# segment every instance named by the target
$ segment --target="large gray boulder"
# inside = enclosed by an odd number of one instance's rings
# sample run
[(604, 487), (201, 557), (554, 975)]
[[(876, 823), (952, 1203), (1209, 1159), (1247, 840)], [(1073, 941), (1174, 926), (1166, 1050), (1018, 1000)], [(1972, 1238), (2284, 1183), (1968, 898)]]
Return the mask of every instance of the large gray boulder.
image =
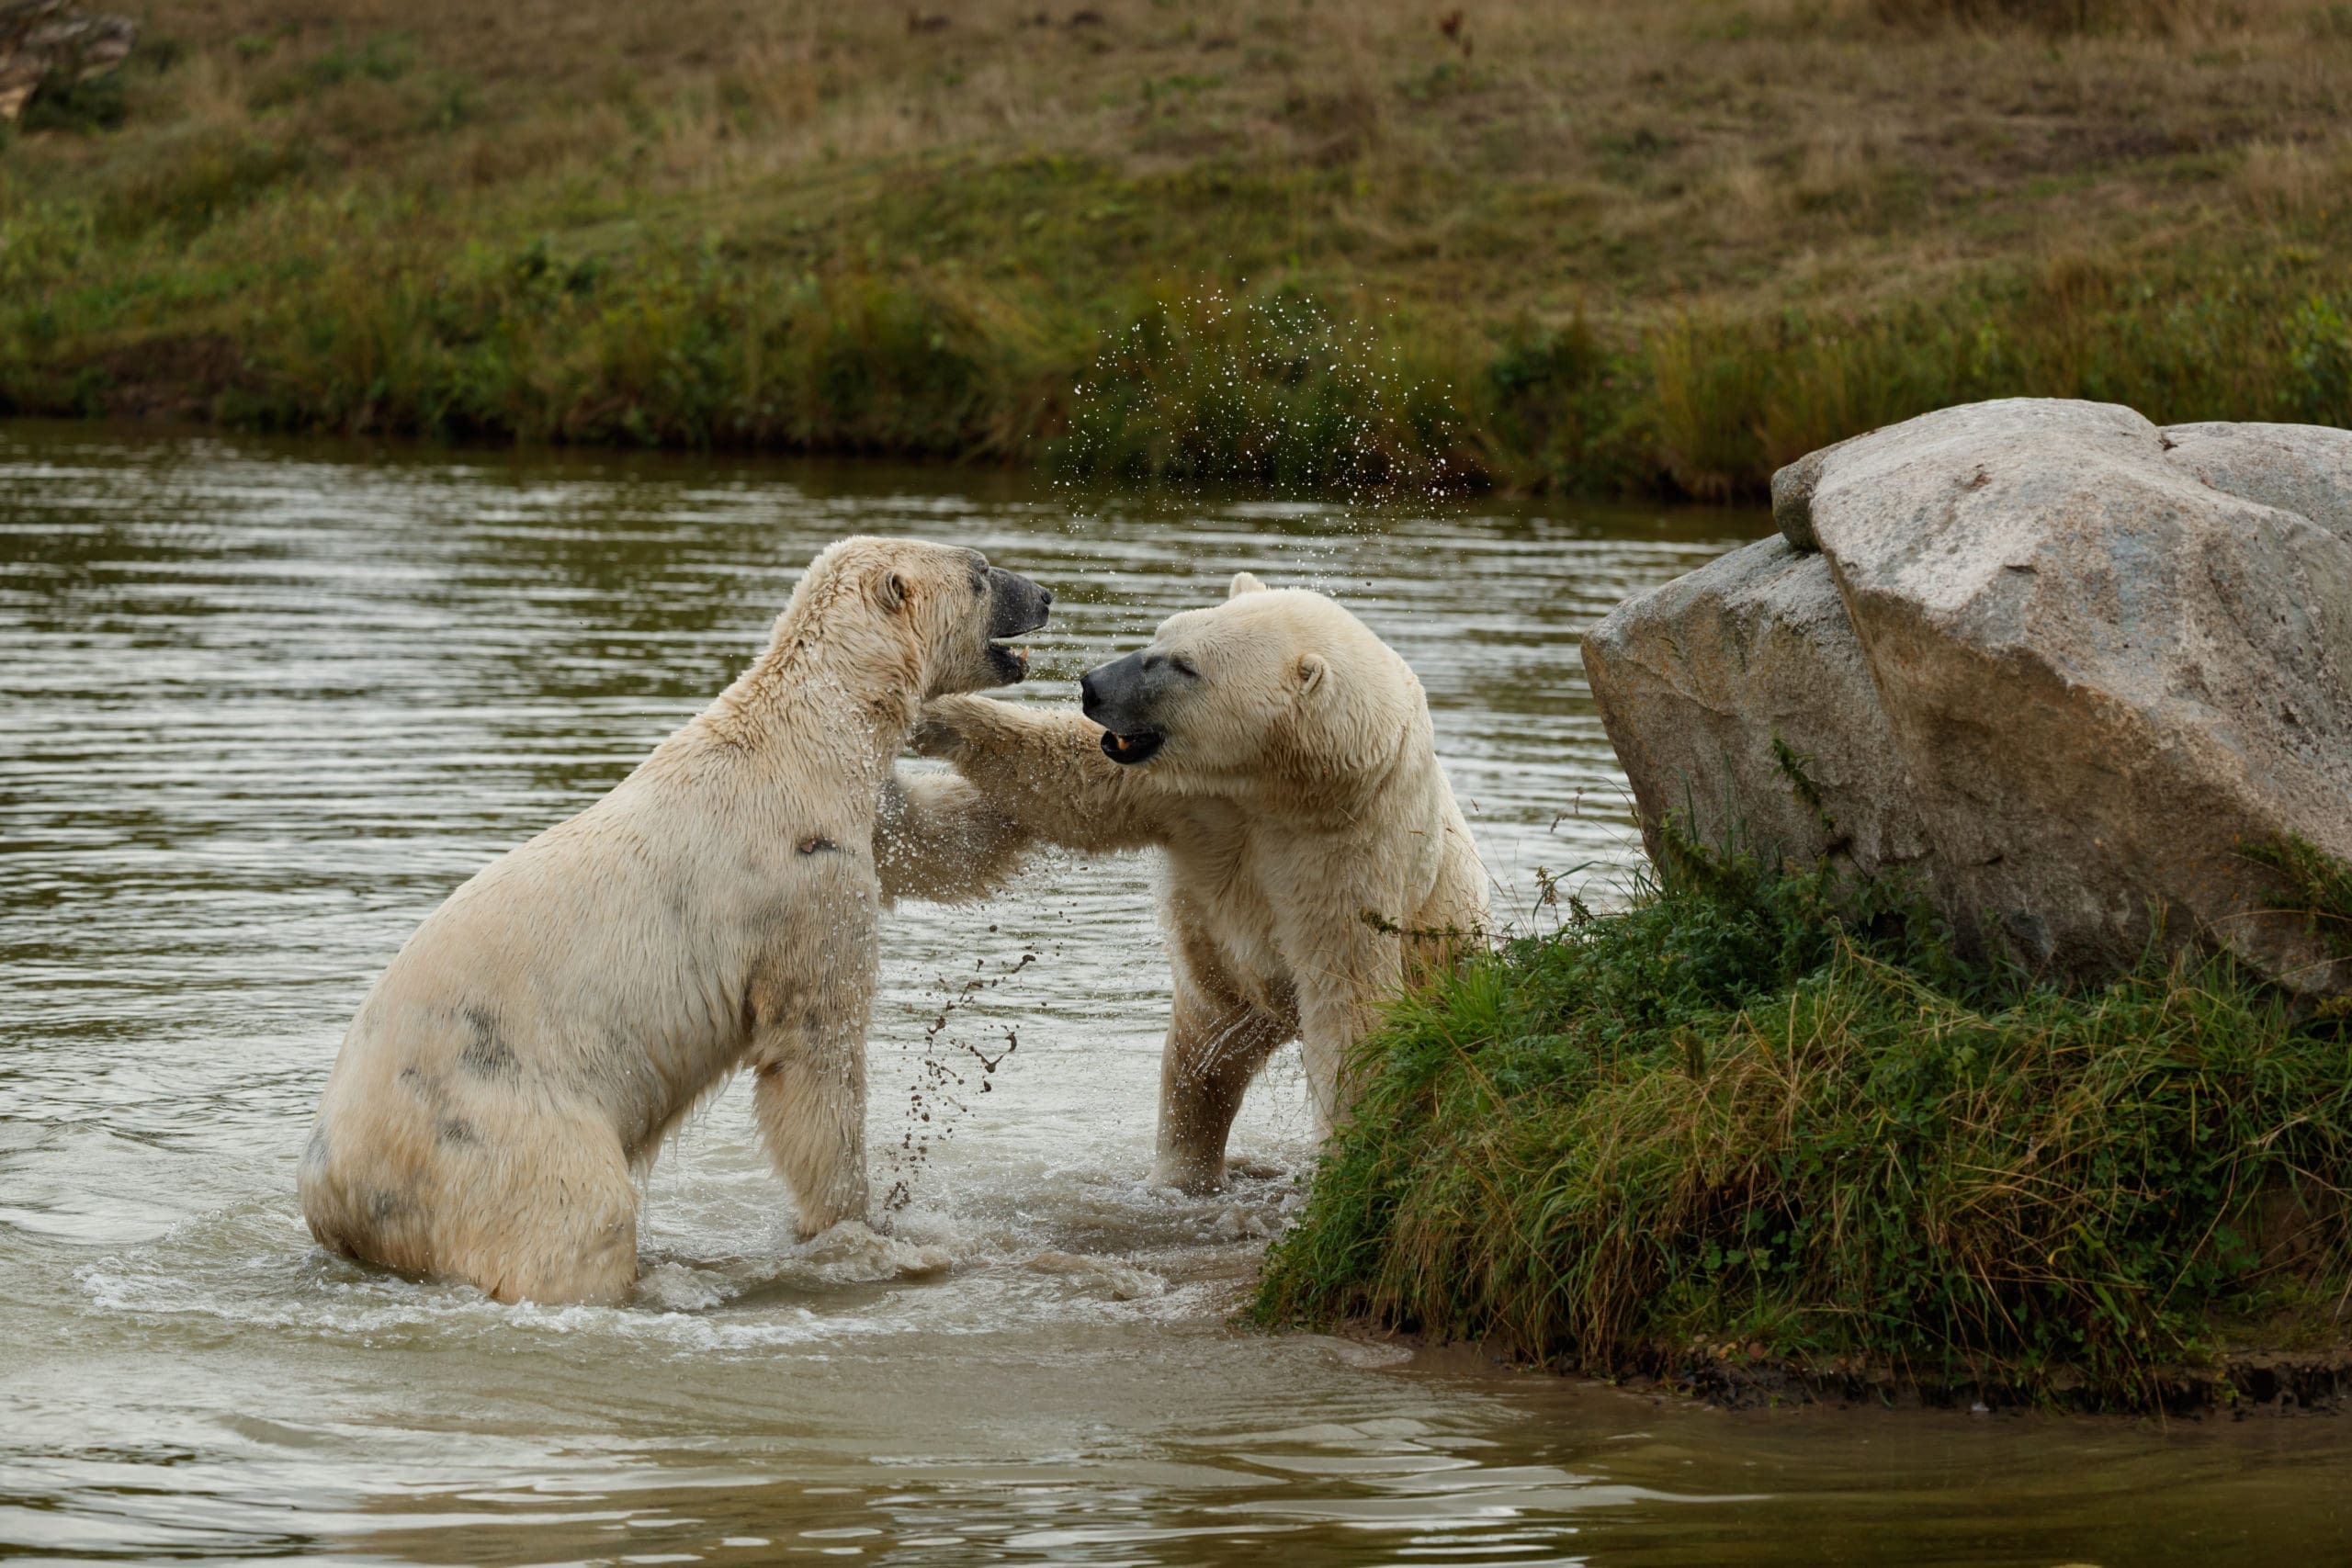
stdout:
[(2352, 964), (2301, 915), (2287, 878), (2257, 857), (2291, 836), (2352, 861), (2352, 433), (2312, 426), (2201, 424), (2162, 430), (2120, 406), (2013, 399), (1950, 409), (1823, 449), (1775, 478), (1774, 510), (1782, 533), (1622, 606), (1585, 637), (1586, 668), (1655, 847), (1663, 818), (1679, 813), (1702, 842), (1735, 839), (1800, 860), (1834, 853), (1862, 872), (1909, 866), (1972, 951), (2004, 951), (2054, 975), (2086, 978), (2130, 966), (2152, 939), (2227, 945), (2300, 992), (2352, 990)]
[(1928, 850), (1870, 673), (1825, 558), (1776, 536), (1736, 550), (1660, 589), (1628, 601), (1585, 637), (1585, 661), (1613, 745), (1636, 790), (1648, 851), (1657, 859), (1664, 818), (1678, 814), (1712, 847), (1743, 847), (1803, 862), (1835, 852), (1869, 870), (1917, 862)]

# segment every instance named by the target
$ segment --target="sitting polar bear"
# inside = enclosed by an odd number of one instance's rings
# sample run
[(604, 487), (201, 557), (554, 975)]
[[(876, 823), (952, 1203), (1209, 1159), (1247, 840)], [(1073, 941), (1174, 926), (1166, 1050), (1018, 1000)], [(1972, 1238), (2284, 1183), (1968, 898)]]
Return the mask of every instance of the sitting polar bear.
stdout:
[(602, 800), (485, 867), (425, 919), (364, 1000), (334, 1066), (299, 1179), (302, 1208), (313, 1235), (335, 1251), (420, 1275), (469, 1281), (499, 1300), (615, 1302), (629, 1291), (638, 1269), (633, 1177), (690, 1109), (741, 1064), (756, 1070), (755, 1117), (808, 1235), (866, 1212), (864, 1039), (877, 971), (876, 905), (901, 893), (952, 898), (983, 892), (1008, 874), (1021, 847), (967, 783), (947, 773), (899, 782), (892, 766), (924, 699), (1020, 680), (1026, 660), (995, 642), (1042, 626), (1051, 595), (967, 548), (863, 536), (835, 544), (814, 559), (752, 666)]
[(1226, 1141), (1247, 1084), (1275, 1047), (1299, 1038), (1320, 1133), (1346, 1112), (1348, 1057), (1387, 995), (1452, 957), (1487, 923), (1487, 877), (1436, 752), (1423, 688), (1405, 662), (1340, 604), (1310, 591), (1272, 590), (1242, 572), (1223, 604), (1171, 616), (1146, 649), (1092, 671), (1080, 682), (1084, 716), (966, 696), (931, 704), (916, 734), (917, 750), (949, 758), (1023, 836), (1089, 852), (1161, 847), (1168, 859), (1160, 910), (1174, 972), (1173, 1015), (1165, 1048), (1154, 1181), (1198, 1191), (1224, 1183)]

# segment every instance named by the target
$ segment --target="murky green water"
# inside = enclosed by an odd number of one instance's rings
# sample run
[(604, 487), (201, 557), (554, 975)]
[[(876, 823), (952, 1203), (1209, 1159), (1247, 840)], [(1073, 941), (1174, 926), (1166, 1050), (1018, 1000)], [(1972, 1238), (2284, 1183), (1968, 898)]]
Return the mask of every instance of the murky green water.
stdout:
[[(1069, 702), (1075, 674), (1245, 568), (1341, 592), (1419, 668), (1506, 908), (1528, 908), (1535, 871), (1626, 859), (1618, 779), (1580, 681), (1572, 638), (1611, 604), (1758, 532), (1758, 518), (1549, 509), (1365, 517), (1329, 508), (1233, 504), (1185, 513), (1090, 508), (974, 476), (668, 460), (404, 455), (0, 426), (0, 1555), (251, 1558), (292, 1554), (436, 1562), (744, 1562), (820, 1553), (912, 1562), (2275, 1563), (2352, 1559), (2352, 1440), (2332, 1421), (2183, 1428), (1936, 1416), (1730, 1416), (1320, 1338), (1240, 1334), (1224, 1321), (1309, 1151), (1295, 1058), (1280, 1059), (1252, 1096), (1236, 1146), (1272, 1171), (1212, 1201), (1145, 1188), (1165, 985), (1141, 861), (1044, 863), (994, 906), (894, 915), (873, 1053), (876, 1148), (901, 1147), (942, 976), (1045, 955), (958, 1023), (968, 1039), (1021, 1030), (994, 1091), (940, 1115), (929, 1157), (882, 1160), (876, 1190), (906, 1184), (893, 1243), (825, 1254), (797, 1247), (735, 1093), (700, 1117), (650, 1179), (641, 1295), (625, 1310), (505, 1308), (333, 1261), (310, 1246), (292, 1199), (295, 1163), (340, 1032), (372, 976), (422, 916), (484, 860), (592, 800), (747, 660), (811, 551), (851, 530), (968, 541), (1057, 592), (1031, 698)], [(916, 1247), (952, 1256), (946, 1273), (908, 1277)]]

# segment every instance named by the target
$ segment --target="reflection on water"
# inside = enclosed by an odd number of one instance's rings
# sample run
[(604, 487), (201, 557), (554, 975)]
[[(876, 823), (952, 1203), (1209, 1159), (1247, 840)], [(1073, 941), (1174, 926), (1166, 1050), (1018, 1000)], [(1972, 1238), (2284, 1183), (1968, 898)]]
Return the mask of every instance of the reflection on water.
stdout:
[[(1622, 864), (1631, 852), (1613, 766), (1583, 689), (1572, 640), (1606, 606), (1761, 530), (1754, 516), (1479, 507), (1420, 516), (1241, 503), (1171, 511), (1071, 502), (1022, 483), (971, 476), (662, 459), (405, 455), (0, 427), (0, 1553), (136, 1558), (306, 1554), (413, 1562), (761, 1561), (805, 1553), (918, 1562), (2196, 1562), (2335, 1560), (2349, 1444), (2321, 1422), (2237, 1432), (1935, 1417), (1733, 1416), (1317, 1337), (1252, 1336), (1224, 1321), (1261, 1248), (1295, 1204), (1307, 1123), (1295, 1058), (1277, 1059), (1235, 1139), (1257, 1174), (1212, 1200), (1144, 1188), (1166, 987), (1140, 860), (1046, 860), (992, 906), (895, 913), (873, 1046), (877, 1190), (904, 1180), (910, 1201), (887, 1240), (797, 1247), (735, 1093), (700, 1116), (647, 1181), (644, 1286), (626, 1309), (511, 1309), (327, 1259), (310, 1246), (292, 1200), (294, 1163), (344, 1021), (415, 920), (486, 859), (596, 796), (741, 668), (814, 548), (852, 530), (967, 541), (1057, 591), (1029, 699), (1069, 703), (1076, 673), (1247, 569), (1341, 593), (1419, 669), (1505, 909), (1533, 916), (1534, 869)], [(974, 1041), (1017, 1024), (1020, 1052), (911, 1151), (906, 1099), (944, 989), (1036, 950), (1044, 958), (957, 1018)]]

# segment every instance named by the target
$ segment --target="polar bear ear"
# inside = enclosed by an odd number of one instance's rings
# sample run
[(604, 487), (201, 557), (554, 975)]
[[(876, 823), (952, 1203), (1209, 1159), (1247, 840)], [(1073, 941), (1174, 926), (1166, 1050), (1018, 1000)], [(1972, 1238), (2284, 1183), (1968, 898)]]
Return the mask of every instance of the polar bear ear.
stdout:
[(883, 574), (876, 585), (876, 593), (877, 601), (888, 613), (896, 614), (902, 609), (909, 596), (909, 588), (905, 580), (897, 570), (889, 570)]
[(1296, 668), (1298, 689), (1302, 696), (1313, 694), (1325, 681), (1328, 671), (1328, 664), (1319, 655), (1310, 653), (1302, 656)]
[(1245, 570), (1237, 572), (1232, 579), (1229, 586), (1228, 598), (1236, 598), (1248, 593), (1266, 592), (1266, 585), (1252, 573)]

